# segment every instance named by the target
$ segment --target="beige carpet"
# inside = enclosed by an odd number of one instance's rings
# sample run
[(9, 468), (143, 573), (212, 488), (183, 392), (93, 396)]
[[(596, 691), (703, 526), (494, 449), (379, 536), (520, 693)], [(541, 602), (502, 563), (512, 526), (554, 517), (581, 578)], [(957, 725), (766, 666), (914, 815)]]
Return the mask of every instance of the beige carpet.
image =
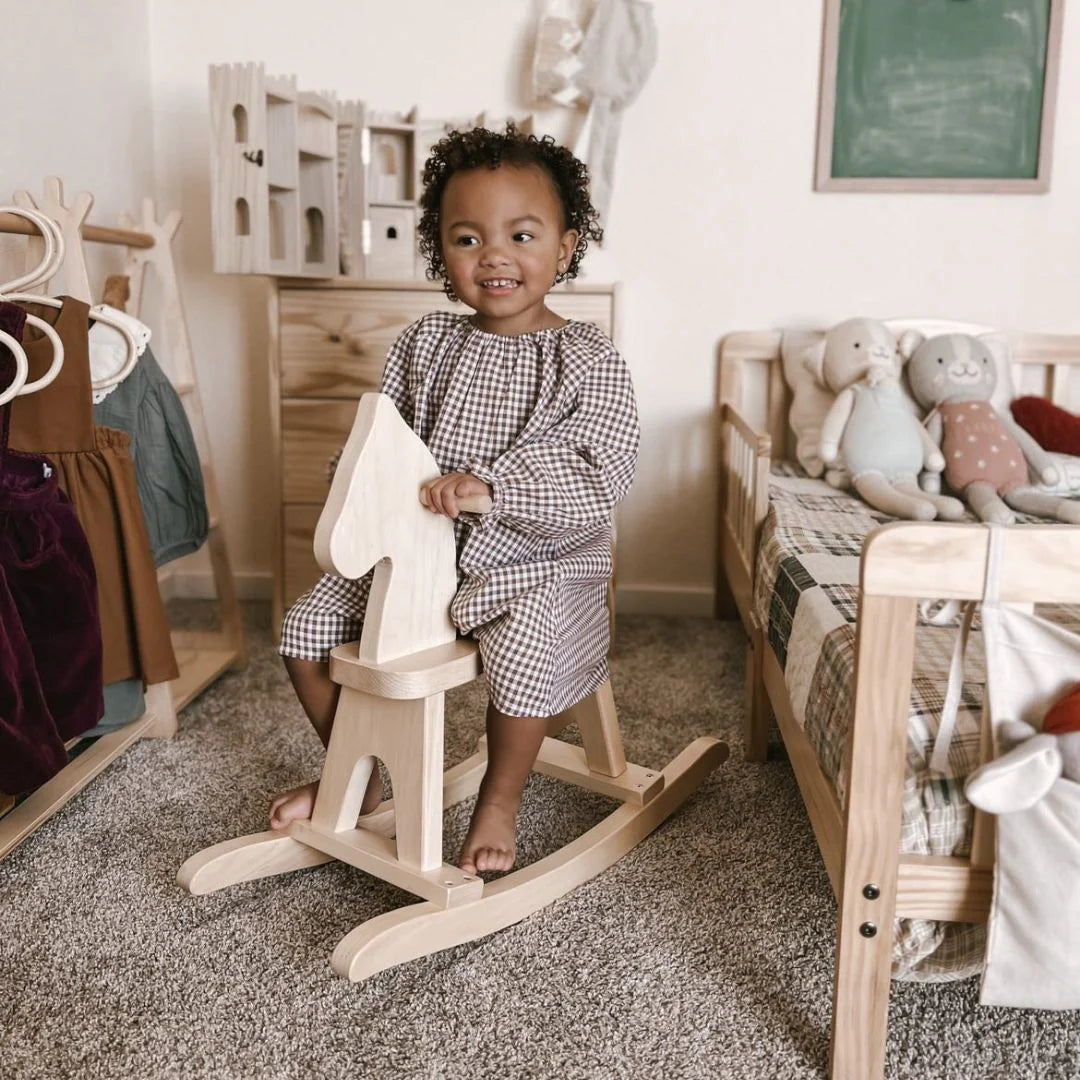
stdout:
[[(175, 870), (187, 855), (221, 839), (262, 828), (270, 794), (317, 775), (322, 750), (294, 702), (269, 640), (264, 609), (252, 608), (250, 669), (222, 680), (182, 715), (176, 740), (139, 743), (0, 865), (0, 1078), (7, 1080), (242, 1078), (713, 1078), (787, 1080), (825, 1076), (835, 908), (790, 768), (778, 749), (765, 766), (742, 762), (739, 729), (744, 641), (736, 625), (691, 619), (621, 617), (612, 667), (629, 757), (659, 767), (698, 734), (720, 734), (732, 745), (733, 756), (684, 808), (615, 867), (534, 917), (491, 937), (350, 985), (329, 969), (331, 949), (357, 922), (410, 900), (406, 895), (340, 863), (194, 898), (175, 886)], [(1072, 1080), (1080, 1075), (1080, 1032), (1072, 1015), (979, 1009), (973, 982), (934, 987), (894, 985), (887, 1076), (915, 1080)], [(539, 777), (527, 789), (521, 852), (531, 862), (595, 823), (611, 803)], [(482, 725), (482, 690), (455, 692), (448, 709), (448, 763), (469, 754)], [(447, 815), (446, 855), (452, 859), (466, 824), (467, 805)]]

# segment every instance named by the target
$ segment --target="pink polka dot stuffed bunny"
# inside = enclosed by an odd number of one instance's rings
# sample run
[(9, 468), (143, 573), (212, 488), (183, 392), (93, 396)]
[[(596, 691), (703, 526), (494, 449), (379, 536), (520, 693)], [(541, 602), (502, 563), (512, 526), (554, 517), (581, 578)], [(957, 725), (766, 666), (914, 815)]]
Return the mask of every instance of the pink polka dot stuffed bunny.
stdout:
[(996, 359), (986, 343), (971, 335), (956, 333), (927, 338), (910, 331), (901, 338), (901, 350), (910, 356), (906, 370), (913, 395), (923, 408), (931, 410), (926, 423), (930, 436), (940, 447), (945, 460), (944, 482), (963, 498), (980, 520), (1008, 525), (1015, 521), (1014, 510), (1080, 525), (1080, 502), (1039, 492), (1032, 486), (1031, 472), (1039, 483), (1052, 484), (1058, 479), (1057, 468), (1045, 451), (1007, 415), (997, 411), (991, 400), (998, 380)]

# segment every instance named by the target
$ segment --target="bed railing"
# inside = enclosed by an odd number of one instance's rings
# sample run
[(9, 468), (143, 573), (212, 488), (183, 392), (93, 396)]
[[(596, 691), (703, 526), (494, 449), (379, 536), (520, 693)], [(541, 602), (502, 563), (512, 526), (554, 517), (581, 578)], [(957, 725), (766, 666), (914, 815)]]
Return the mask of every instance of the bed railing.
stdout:
[(760, 531), (768, 510), (768, 483), (771, 454), (771, 438), (757, 432), (728, 404), (721, 409), (721, 437), (724, 485), (721, 501), (721, 527), (729, 543), (723, 545), (725, 553), (724, 570), (745, 624), (749, 624), (753, 593), (753, 575)]

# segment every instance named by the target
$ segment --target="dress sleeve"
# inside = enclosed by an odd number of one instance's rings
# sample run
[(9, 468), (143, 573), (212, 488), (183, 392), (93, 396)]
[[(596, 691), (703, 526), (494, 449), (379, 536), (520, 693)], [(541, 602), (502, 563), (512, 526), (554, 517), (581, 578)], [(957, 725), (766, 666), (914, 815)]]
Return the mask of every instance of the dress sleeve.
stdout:
[[(405, 329), (395, 340), (388, 352), (383, 371), (380, 388), (380, 392), (390, 397), (407, 424), (412, 425), (414, 413), (412, 394), (409, 387), (408, 368), (420, 324), (419, 320)], [(331, 457), (327, 463), (326, 472), (328, 484), (332, 483), (335, 472), (343, 451), (342, 446)]]
[(614, 508), (629, 489), (635, 470), (639, 443), (639, 424), (631, 377), (624, 360), (610, 343), (582, 381), (569, 414), (530, 440), (514, 447), (488, 465), (473, 462), (464, 469), (492, 486), (493, 506), (488, 514), (476, 517), (476, 527), (483, 529), (502, 521), (525, 533), (554, 538), (608, 520)]

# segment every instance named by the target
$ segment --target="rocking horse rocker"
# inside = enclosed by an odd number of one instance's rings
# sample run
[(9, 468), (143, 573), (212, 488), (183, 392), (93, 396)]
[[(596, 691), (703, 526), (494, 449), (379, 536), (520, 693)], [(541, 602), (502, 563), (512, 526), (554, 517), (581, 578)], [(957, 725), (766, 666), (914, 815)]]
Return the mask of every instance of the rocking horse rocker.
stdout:
[[(374, 917), (345, 935), (332, 954), (333, 971), (355, 981), (409, 960), (482, 937), (523, 919), (609, 867), (674, 812), (729, 754), (726, 745), (710, 737), (697, 738), (660, 772), (625, 762), (610, 685), (606, 682), (580, 704), (552, 719), (533, 770), (620, 800), (623, 804), (582, 836), (543, 859), (489, 883), (442, 862), (442, 811), (476, 793), (486, 767), (485, 737), (472, 756), (443, 774), (443, 692), (479, 677), (482, 668), (476, 642), (457, 638), (448, 610), (458, 584), (452, 521), (423, 509), (416, 492), (440, 473), (435, 460), (386, 395), (369, 393), (362, 399), (315, 534), (315, 553), (322, 568), (354, 580), (376, 566), (360, 641), (333, 649), (330, 670), (341, 691), (312, 817), (280, 831), (261, 832), (216, 844), (189, 858), (178, 871), (179, 885), (198, 895), (232, 884), (341, 860), (418, 896), (424, 901)], [(392, 778), (394, 798), (357, 820), (376, 756), (384, 762)], [(584, 749), (552, 737), (572, 722), (578, 725)], [(469, 510), (491, 509), (485, 498)]]

